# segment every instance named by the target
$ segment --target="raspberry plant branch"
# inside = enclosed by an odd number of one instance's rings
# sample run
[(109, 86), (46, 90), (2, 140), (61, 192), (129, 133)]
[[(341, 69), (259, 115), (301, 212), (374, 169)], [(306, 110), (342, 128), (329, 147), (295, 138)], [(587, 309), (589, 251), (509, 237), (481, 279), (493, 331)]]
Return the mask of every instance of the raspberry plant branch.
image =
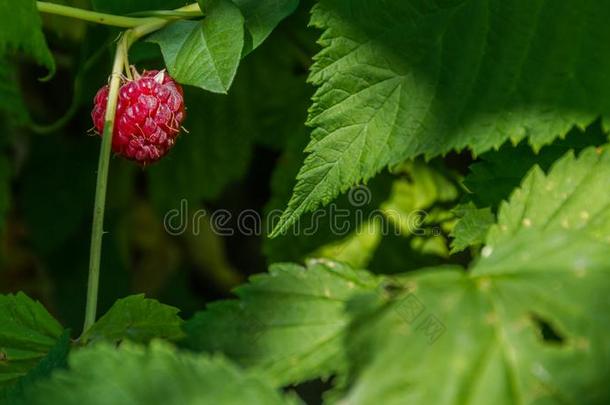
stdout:
[(37, 7), (40, 12), (74, 18), (100, 24), (126, 28), (131, 28), (146, 24), (157, 22), (162, 19), (153, 17), (145, 18), (131, 17), (121, 16), (103, 13), (47, 2), (37, 1)]
[(186, 19), (199, 17), (203, 16), (198, 4), (194, 3), (175, 10), (162, 10), (133, 13), (132, 16), (122, 16), (98, 12), (42, 1), (36, 1), (38, 12), (79, 19), (85, 21), (106, 25), (127, 28), (134, 28), (144, 26), (151, 26), (157, 23), (165, 23), (170, 19)]
[(193, 11), (166, 10), (152, 10), (150, 11), (145, 11), (135, 12), (127, 14), (128, 16), (135, 17), (149, 17), (172, 18), (180, 18), (184, 19), (200, 17), (204, 15), (201, 10)]
[[(105, 207), (108, 175), (112, 143), (113, 132), (121, 78), (127, 64), (128, 51), (131, 45), (140, 38), (160, 29), (170, 22), (170, 20), (160, 19), (138, 19), (147, 22), (125, 31), (121, 36), (116, 49), (109, 86), (109, 92), (104, 121), (104, 127), (98, 165), (96, 184), (96, 190), (94, 204), (88, 280), (87, 293), (83, 334), (95, 323), (96, 318), (101, 258)], [(192, 11), (199, 10), (199, 5), (195, 3), (178, 9), (178, 11)]]

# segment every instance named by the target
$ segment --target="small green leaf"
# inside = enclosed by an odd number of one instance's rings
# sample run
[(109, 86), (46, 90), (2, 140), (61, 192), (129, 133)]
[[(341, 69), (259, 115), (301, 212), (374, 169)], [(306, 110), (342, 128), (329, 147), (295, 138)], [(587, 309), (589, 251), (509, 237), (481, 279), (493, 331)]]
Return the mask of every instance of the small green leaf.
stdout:
[(119, 405), (154, 404), (165, 405), (201, 404), (259, 404), (263, 405), (293, 403), (255, 376), (244, 372), (228, 361), (219, 357), (210, 357), (177, 351), (166, 343), (155, 341), (148, 347), (138, 346), (127, 342), (116, 348), (108, 344), (100, 344), (73, 352), (69, 358), (69, 370), (55, 372), (51, 379), (43, 382), (32, 392), (30, 403), (45, 405), (79, 405), (85, 403), (89, 405), (115, 404)]
[(239, 9), (230, 0), (214, 0), (206, 3), (205, 18), (201, 21), (179, 21), (172, 24), (152, 36), (148, 40), (159, 44), (169, 72), (180, 83), (192, 85), (217, 93), (226, 93), (231, 85), (235, 76), (241, 58), (244, 41), (244, 19)]
[(182, 337), (183, 333), (181, 328), (183, 321), (178, 315), (179, 309), (161, 303), (156, 300), (145, 298), (143, 294), (139, 294), (120, 299), (86, 332), (82, 339), (88, 343), (94, 343), (98, 341), (106, 341), (114, 343), (118, 343), (126, 339), (134, 342), (145, 343), (154, 338), (161, 338), (169, 340), (176, 340)]
[(344, 309), (345, 302), (356, 293), (376, 288), (376, 281), (373, 276), (335, 262), (321, 260), (311, 262), (307, 268), (288, 264), (278, 264), (271, 267), (269, 274), (251, 277), (250, 283), (236, 289), (239, 301), (233, 300), (210, 304), (207, 310), (199, 313), (185, 325), (188, 346), (196, 350), (220, 351), (243, 366), (254, 367), (266, 375), (275, 385), (282, 385), (331, 374), (344, 368), (346, 363), (342, 348), (343, 334), (348, 321)]
[(464, 180), (464, 185), (472, 193), (466, 196), (472, 201), (467, 205), (459, 207), (458, 216), (463, 216), (456, 224), (452, 235), (456, 239), (452, 242), (453, 252), (484, 242), (488, 229), (495, 221), (491, 212), (486, 208), (477, 209), (472, 203), (482, 207), (488, 206), (495, 212), (503, 200), (508, 199), (511, 193), (518, 185), (531, 168), (536, 165), (545, 170), (549, 169), (551, 165), (569, 150), (580, 151), (591, 145), (601, 145), (607, 143), (607, 136), (599, 124), (595, 124), (588, 127), (585, 131), (574, 129), (563, 139), (559, 139), (541, 149), (538, 153), (534, 152), (530, 146), (523, 142), (516, 146), (505, 144), (498, 150), (490, 151), (482, 155), (477, 163), (470, 166), (470, 172)]
[(240, 9), (245, 19), (245, 25), (250, 35), (251, 42), (244, 51), (244, 55), (257, 48), (269, 35), (281, 20), (292, 14), (299, 4), (299, 0), (232, 0)]
[(33, 369), (57, 342), (63, 332), (63, 328), (47, 311), (40, 303), (31, 299), (21, 292), (15, 295), (0, 295), (0, 387), (10, 385)]
[(36, 61), (48, 68), (49, 72), (48, 77), (51, 77), (55, 71), (55, 63), (52, 55), (47, 46), (45, 38), (42, 31), (41, 21), (36, 8), (36, 2), (33, 0), (25, 0), (11, 1), (5, 0), (0, 2), (0, 39), (0, 57), (4, 56), (8, 51), (22, 51), (33, 57)]
[(459, 252), (470, 246), (475, 246), (483, 244), (486, 238), (487, 233), (489, 229), (495, 222), (495, 217), (490, 208), (477, 208), (473, 203), (470, 203), (457, 206), (453, 211), (459, 219), (450, 234), (453, 239), (451, 243), (452, 248), (451, 253)]
[(610, 243), (610, 172), (610, 153), (607, 146), (584, 149), (577, 158), (571, 151), (554, 164), (549, 174), (545, 175), (539, 167), (535, 166), (524, 179), (520, 187), (513, 192), (509, 201), (501, 204), (497, 224), (490, 229), (487, 239), (487, 249), (491, 249), (525, 230), (562, 230), (566, 232), (573, 230), (581, 230), (598, 240)]

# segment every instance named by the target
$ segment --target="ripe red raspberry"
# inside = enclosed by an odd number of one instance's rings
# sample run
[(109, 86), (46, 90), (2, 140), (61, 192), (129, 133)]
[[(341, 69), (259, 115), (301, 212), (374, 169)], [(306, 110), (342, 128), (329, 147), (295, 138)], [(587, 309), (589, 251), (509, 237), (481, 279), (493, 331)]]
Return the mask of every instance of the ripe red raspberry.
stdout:
[[(182, 87), (171, 78), (165, 70), (159, 71), (145, 71), (140, 75), (135, 71), (135, 80), (123, 80), (119, 92), (119, 97), (113, 132), (112, 148), (115, 153), (145, 165), (156, 161), (165, 155), (173, 146), (181, 128), (181, 124), (185, 116), (185, 111)], [(103, 133), (104, 121), (109, 90), (108, 86), (104, 86), (97, 93), (94, 99), (94, 107), (91, 114), (95, 128), (100, 135)]]

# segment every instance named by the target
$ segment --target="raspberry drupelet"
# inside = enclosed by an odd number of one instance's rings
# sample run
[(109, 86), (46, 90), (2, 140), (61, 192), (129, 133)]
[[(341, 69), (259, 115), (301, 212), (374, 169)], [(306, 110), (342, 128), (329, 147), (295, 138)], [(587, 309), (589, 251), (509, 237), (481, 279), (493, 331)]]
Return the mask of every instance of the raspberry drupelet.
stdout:
[[(176, 138), (179, 134), (182, 122), (185, 116), (185, 108), (182, 87), (172, 79), (165, 70), (159, 71), (145, 71), (140, 75), (136, 71), (134, 80), (124, 80), (120, 87), (112, 139), (112, 149), (116, 153), (144, 165), (150, 164), (165, 156), (175, 143)], [(107, 84), (97, 92), (94, 101), (94, 107), (91, 114), (94, 125), (98, 133), (102, 136), (109, 89)]]

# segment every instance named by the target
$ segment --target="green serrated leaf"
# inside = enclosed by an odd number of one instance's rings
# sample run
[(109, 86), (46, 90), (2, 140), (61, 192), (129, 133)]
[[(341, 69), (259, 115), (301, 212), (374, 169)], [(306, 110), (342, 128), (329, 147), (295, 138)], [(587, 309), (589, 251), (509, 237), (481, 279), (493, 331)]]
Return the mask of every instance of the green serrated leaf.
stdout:
[(21, 292), (15, 295), (0, 295), (0, 349), (0, 387), (10, 385), (33, 369), (57, 342), (64, 330), (61, 326), (46, 310), (40, 303), (31, 299)]
[(168, 69), (173, 78), (181, 83), (192, 85), (217, 93), (226, 93), (233, 82), (241, 58), (244, 41), (244, 18), (239, 9), (229, 0), (215, 0), (206, 2), (205, 17), (202, 21), (179, 21), (172, 24), (150, 37), (149, 41), (159, 44)]
[[(607, 384), (610, 373), (606, 365), (610, 359), (607, 326), (610, 321), (610, 303), (607, 293), (610, 289), (610, 250), (608, 246), (610, 231), (610, 206), (604, 193), (609, 184), (610, 152), (589, 148), (576, 158), (570, 153), (560, 160), (546, 177), (537, 167), (530, 173), (508, 203), (503, 204), (479, 260), (467, 274), (460, 269), (433, 269), (391, 279), (392, 284), (402, 286), (402, 292), (372, 297), (367, 305), (353, 312), (357, 326), (348, 337), (354, 377), (345, 401), (356, 404), (377, 401), (385, 403), (441, 404), (458, 402), (470, 404), (559, 403), (600, 404), (610, 400)], [(560, 226), (565, 219), (570, 226)], [(383, 371), (384, 379), (377, 378)], [(358, 322), (364, 316), (367, 322)]]
[(299, 0), (232, 0), (240, 9), (245, 19), (245, 25), (250, 35), (251, 43), (247, 44), (244, 50), (244, 55), (257, 48), (269, 35), (281, 20), (293, 13), (299, 4)]
[[(499, 247), (493, 254), (482, 259), (469, 276), (460, 270), (433, 269), (401, 280), (406, 292), (387, 301), (380, 299), (375, 309), (368, 308), (367, 320), (348, 337), (356, 378), (344, 401), (357, 404), (378, 401), (389, 404), (448, 404), (457, 401), (468, 404), (563, 403), (599, 404), (609, 401), (606, 383), (609, 376), (606, 365), (610, 355), (606, 332), (608, 321), (609, 256), (607, 247), (577, 233), (535, 233), (521, 235)], [(545, 329), (551, 329), (553, 337), (544, 336)], [(584, 278), (578, 271), (586, 268)]]
[(161, 303), (156, 300), (145, 298), (142, 293), (117, 300), (113, 306), (83, 335), (82, 340), (89, 343), (95, 343), (99, 341), (104, 341), (116, 344), (126, 339), (138, 343), (145, 343), (154, 338), (160, 338), (168, 340), (177, 340), (183, 337), (182, 326), (183, 321), (178, 315), (179, 309)]
[(490, 208), (478, 208), (472, 203), (459, 205), (453, 210), (457, 217), (459, 218), (450, 234), (453, 239), (451, 242), (451, 253), (457, 253), (471, 246), (475, 246), (484, 244), (488, 230), (495, 222), (495, 217)]
[(497, 147), (510, 138), (514, 143), (525, 138), (537, 148), (568, 132), (575, 125), (584, 127), (600, 116), (610, 116), (610, 81), (605, 73), (610, 69), (610, 55), (602, 45), (610, 41), (610, 28), (605, 22), (610, 16), (610, 3), (598, 0), (585, 1), (575, 8), (570, 0), (548, 2), (525, 0), (447, 0), (433, 3), (408, 0), (389, 0), (380, 5), (375, 0), (321, 0), (314, 8), (311, 23), (325, 31), (319, 41), (323, 47), (311, 71), (310, 80), (318, 87), (310, 111), (309, 124), (314, 128), (311, 141), (306, 150), (309, 154), (299, 174), (292, 198), (273, 235), (287, 228), (303, 213), (328, 202), (358, 182), (365, 181), (387, 166), (418, 155), (435, 156), (456, 149), (471, 148), (476, 154)]
[(348, 321), (344, 312), (344, 304), (353, 294), (375, 288), (377, 282), (373, 276), (338, 263), (324, 260), (310, 262), (307, 268), (289, 264), (278, 264), (271, 267), (268, 275), (253, 276), (249, 284), (235, 289), (240, 301), (233, 300), (210, 304), (207, 310), (199, 313), (185, 325), (188, 346), (196, 350), (220, 351), (244, 366), (254, 367), (276, 385), (283, 385), (322, 376), (327, 376), (344, 368), (346, 360), (343, 355), (342, 347), (343, 333)]
[(47, 46), (45, 38), (42, 31), (41, 21), (36, 8), (36, 2), (32, 0), (7, 1), (0, 2), (0, 25), (2, 28), (0, 31), (0, 58), (10, 51), (22, 51), (34, 58), (37, 62), (46, 67), (49, 71), (48, 77), (51, 77), (55, 72), (55, 63), (52, 55)]
[(535, 166), (526, 177), (521, 186), (513, 192), (509, 201), (501, 204), (497, 224), (490, 229), (487, 239), (487, 249), (491, 249), (527, 229), (566, 231), (581, 230), (598, 240), (610, 243), (610, 195), (607, 191), (610, 187), (610, 153), (606, 147), (584, 149), (579, 156), (575, 157), (573, 152), (569, 152), (553, 166), (549, 174), (545, 175), (539, 167)]
[(27, 405), (27, 395), (33, 388), (37, 382), (49, 377), (54, 370), (67, 367), (67, 359), (70, 348), (70, 335), (67, 329), (58, 340), (56, 344), (51, 348), (46, 356), (33, 368), (24, 376), (17, 380), (16, 384), (10, 386), (3, 392), (0, 391), (0, 404), (12, 405), (16, 405), (20, 404)]
[[(549, 169), (551, 165), (569, 150), (580, 151), (591, 145), (601, 145), (607, 142), (607, 136), (603, 131), (600, 125), (596, 124), (588, 127), (584, 132), (576, 129), (571, 131), (564, 139), (559, 139), (544, 147), (537, 153), (528, 145), (523, 142), (515, 146), (505, 144), (498, 150), (487, 152), (480, 157), (480, 161), (470, 166), (470, 172), (464, 179), (464, 186), (472, 193), (466, 196), (470, 202), (465, 206), (460, 206), (458, 216), (463, 216), (456, 224), (452, 235), (455, 239), (452, 244), (453, 248), (452, 252), (457, 252), (469, 246), (480, 244), (484, 241), (488, 230), (495, 221), (491, 212), (487, 212), (490, 207), (494, 212), (498, 209), (501, 201), (507, 199), (512, 191), (516, 188), (529, 170), (536, 165), (545, 170)], [(480, 207), (489, 207), (477, 209), (474, 204)]]
[(69, 356), (69, 370), (54, 373), (51, 379), (43, 382), (32, 392), (30, 403), (47, 405), (60, 404), (65, 405), (86, 403), (91, 405), (112, 403), (117, 405), (154, 404), (172, 405), (213, 403), (218, 404), (276, 404), (293, 403), (289, 398), (285, 398), (254, 375), (245, 373), (223, 358), (203, 356), (177, 351), (169, 345), (155, 340), (148, 348), (124, 342), (118, 349), (108, 344), (100, 344), (74, 352)]

